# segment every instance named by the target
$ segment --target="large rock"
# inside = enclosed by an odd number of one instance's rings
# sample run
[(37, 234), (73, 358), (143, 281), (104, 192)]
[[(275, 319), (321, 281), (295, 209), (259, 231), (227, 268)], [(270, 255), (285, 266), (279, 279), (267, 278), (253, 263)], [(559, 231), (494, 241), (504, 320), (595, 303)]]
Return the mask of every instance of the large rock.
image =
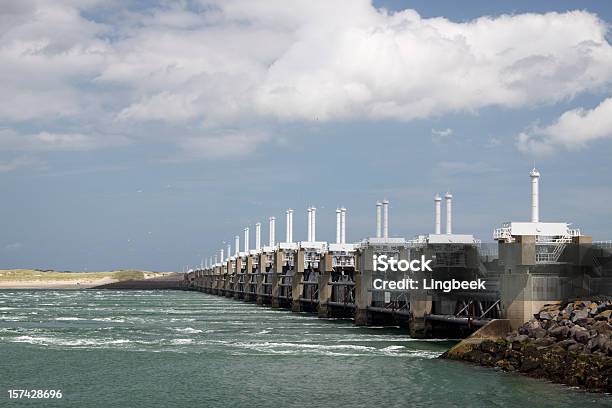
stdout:
[(560, 304), (546, 305), (530, 320), (513, 332), (508, 332), (497, 339), (482, 340), (467, 353), (456, 357), (486, 366), (494, 366), (508, 371), (517, 370), (533, 377), (549, 379), (553, 381), (587, 388), (593, 390), (612, 392), (612, 297), (606, 296)]
[(580, 343), (585, 344), (589, 341), (590, 337), (590, 335), (589, 331), (579, 326), (576, 326), (570, 330), (570, 332), (572, 336), (576, 341)]
[(584, 308), (586, 309), (580, 309), (574, 310), (570, 316), (571, 316), (571, 321), (575, 323), (579, 321), (586, 320), (589, 316), (589, 309)]
[(570, 330), (567, 326), (559, 326), (554, 328), (549, 331), (549, 334), (557, 338), (567, 338), (568, 335)]
[(611, 319), (612, 317), (612, 310), (605, 310), (595, 315), (595, 320), (601, 321), (602, 320), (607, 321)]

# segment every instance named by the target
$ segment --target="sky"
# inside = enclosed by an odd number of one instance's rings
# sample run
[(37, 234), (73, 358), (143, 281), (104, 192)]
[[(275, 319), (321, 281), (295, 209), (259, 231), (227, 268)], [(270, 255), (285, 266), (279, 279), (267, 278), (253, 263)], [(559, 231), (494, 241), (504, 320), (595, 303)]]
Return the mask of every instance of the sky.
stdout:
[(347, 207), (347, 241), (357, 241), (375, 233), (375, 201), (390, 199), (390, 235), (408, 238), (433, 231), (433, 195), (453, 192), (453, 232), (473, 234), (482, 241), (492, 241), (492, 230), (505, 221), (527, 221), (530, 214), (530, 171), (535, 165), (541, 173), (541, 221), (568, 222), (596, 240), (612, 240), (612, 50), (611, 41), (612, 5), (602, 1), (371, 1), (200, 0), (186, 1), (8, 0), (0, 4), (0, 268), (32, 268), (87, 271), (127, 268), (168, 271), (196, 265), (242, 233), (244, 227), (261, 221), (263, 241), (267, 241), (269, 216), (277, 217), (276, 238), (284, 238), (284, 210), (294, 208), (294, 238), (306, 239), (306, 208), (317, 206), (317, 240), (335, 240), (335, 208)]

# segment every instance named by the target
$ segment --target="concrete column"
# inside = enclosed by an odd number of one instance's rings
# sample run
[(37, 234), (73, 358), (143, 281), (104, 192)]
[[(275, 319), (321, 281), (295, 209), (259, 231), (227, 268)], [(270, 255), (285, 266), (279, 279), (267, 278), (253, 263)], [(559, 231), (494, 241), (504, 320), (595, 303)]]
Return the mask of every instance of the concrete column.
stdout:
[(332, 287), (329, 283), (331, 282), (333, 269), (332, 256), (330, 253), (322, 255), (319, 268), (320, 271), (318, 284), (319, 294), (318, 313), (318, 317), (323, 318), (331, 317), (328, 301), (331, 299), (332, 291)]
[(219, 271), (217, 266), (213, 267), (213, 286), (212, 293), (214, 294), (218, 294), (219, 292), (220, 280)]
[[(426, 323), (425, 316), (432, 313), (432, 297), (419, 285), (419, 289), (410, 290), (408, 296), (409, 294), (410, 309), (412, 313), (411, 319), (409, 322), (409, 328), (410, 336), (416, 338), (423, 338), (428, 337), (431, 330), (430, 324)], [(412, 278), (419, 282), (423, 282), (423, 279), (431, 278), (431, 273), (419, 271), (412, 274)], [(400, 250), (400, 259), (409, 259), (408, 250), (404, 248)], [(426, 252), (425, 255), (427, 259), (431, 259), (431, 255)]]
[[(250, 283), (252, 282), (253, 276), (253, 259), (252, 255), (247, 256), (245, 275), (244, 274), (245, 284), (245, 292), (250, 291), (251, 287)], [(255, 300), (253, 293), (245, 293), (243, 298), (247, 301)]]
[(233, 272), (231, 266), (231, 262), (228, 258), (225, 264), (226, 283), (225, 288), (225, 296), (228, 297), (233, 297), (234, 291), (232, 280), (233, 280)]
[(300, 299), (303, 293), (304, 265), (304, 249), (298, 249), (294, 254), (294, 272), (292, 280), (292, 311), (297, 312), (301, 312), (301, 303)]
[(370, 291), (372, 288), (372, 270), (373, 266), (372, 262), (374, 251), (370, 248), (365, 248), (357, 255), (357, 263), (355, 273), (355, 325), (367, 325), (371, 324), (371, 317), (368, 308), (372, 302), (372, 295)]
[(520, 265), (536, 265), (536, 236), (530, 236), (525, 235), (517, 237), (517, 241), (519, 245), (520, 249)]
[(235, 264), (236, 278), (235, 283), (234, 298), (241, 298), (244, 296), (243, 295), (240, 291), (239, 284), (239, 280), (244, 278), (242, 275), (242, 260), (240, 257), (236, 257)]
[(280, 298), (279, 300), (280, 292), (280, 277), (283, 273), (284, 253), (281, 249), (275, 251), (273, 260), (271, 280), (272, 285), (272, 289), (271, 304), (274, 309), (280, 307)]
[(256, 276), (256, 303), (260, 305), (265, 304), (264, 290), (264, 286), (263, 284), (267, 275), (266, 267), (266, 263), (267, 257), (265, 253), (262, 253), (258, 255), (259, 257), (259, 264)]

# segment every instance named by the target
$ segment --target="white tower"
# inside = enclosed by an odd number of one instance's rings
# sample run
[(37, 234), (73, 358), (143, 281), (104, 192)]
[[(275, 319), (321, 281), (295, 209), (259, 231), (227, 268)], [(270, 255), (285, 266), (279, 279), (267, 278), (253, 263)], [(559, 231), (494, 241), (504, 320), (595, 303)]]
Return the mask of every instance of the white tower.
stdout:
[(286, 242), (291, 243), (293, 242), (293, 209), (288, 209), (286, 212)]
[(434, 216), (435, 234), (441, 234), (441, 198), (437, 193), (434, 198), (434, 212), (435, 212)]
[(452, 234), (452, 194), (448, 191), (445, 196), (446, 206), (446, 234)]
[(342, 207), (341, 210), (341, 243), (344, 244), (346, 243), (346, 212), (347, 212), (346, 208)]
[(239, 235), (236, 235), (235, 238), (235, 246), (234, 244), (235, 250), (235, 255), (238, 256), (239, 254)]
[(338, 208), (336, 210), (336, 243), (339, 244), (341, 243), (341, 210), (342, 209)]
[(258, 252), (261, 248), (261, 223), (257, 222), (255, 226), (255, 248)]
[(389, 201), (385, 199), (382, 203), (383, 209), (383, 237), (388, 239), (389, 235), (389, 231), (388, 226), (389, 226), (388, 219), (388, 213), (389, 215), (388, 209), (389, 205)]
[(382, 235), (382, 208), (381, 210), (382, 205), (380, 202), (376, 202), (376, 237), (381, 239)]
[(310, 207), (308, 207), (307, 212), (307, 241), (310, 242), (312, 241), (312, 208)]
[(271, 246), (271, 247), (275, 246), (275, 217), (270, 217), (269, 220), (269, 246)]
[(286, 210), (286, 242), (290, 242), (290, 217), (289, 210)]
[(539, 222), (539, 182), (540, 174), (535, 168), (530, 172), (531, 182), (531, 222), (535, 223)]
[(316, 241), (316, 209), (317, 208), (313, 207), (311, 209), (311, 214), (312, 230), (311, 228), (312, 237), (311, 241), (314, 242)]
[(244, 249), (245, 253), (248, 253), (249, 251), (249, 229), (250, 228), (246, 227), (244, 229)]

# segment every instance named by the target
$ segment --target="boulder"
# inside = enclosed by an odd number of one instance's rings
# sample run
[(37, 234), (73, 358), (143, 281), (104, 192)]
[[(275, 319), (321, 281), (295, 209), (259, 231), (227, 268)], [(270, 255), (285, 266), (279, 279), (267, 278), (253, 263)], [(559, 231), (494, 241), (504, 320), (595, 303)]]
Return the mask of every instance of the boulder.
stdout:
[(570, 346), (578, 343), (574, 340), (572, 339), (566, 339), (557, 343), (557, 345), (562, 347), (566, 349)]
[(583, 344), (587, 344), (590, 338), (590, 333), (586, 330), (575, 330), (573, 337), (576, 341)]
[(611, 319), (612, 319), (612, 309), (608, 309), (610, 310), (604, 310), (597, 314), (594, 318), (598, 321), (607, 321)]
[(500, 349), (499, 345), (495, 342), (491, 340), (484, 340), (480, 345), (480, 350), (486, 353), (493, 354), (497, 353)]
[(575, 323), (584, 319), (585, 321), (589, 316), (589, 310), (587, 309), (577, 309), (579, 310), (574, 310), (571, 315), (571, 321)]
[(533, 341), (533, 345), (534, 344), (538, 346), (545, 346), (543, 347), (549, 346), (555, 343), (556, 343), (557, 340), (555, 338), (548, 336), (540, 338), (539, 338)]
[(502, 360), (498, 360), (495, 364), (495, 366), (500, 368), (506, 371), (514, 371), (516, 370), (516, 366), (510, 361), (509, 360), (501, 359)]
[(599, 351), (603, 353), (607, 353), (609, 349), (612, 350), (612, 343), (610, 337), (602, 334), (598, 334), (597, 336), (589, 340), (587, 344), (586, 349), (590, 352)]
[(543, 311), (539, 313), (539, 319), (544, 320), (552, 320), (554, 317), (551, 313), (546, 311)]
[(583, 344), (571, 344), (567, 349), (568, 352), (583, 352), (585, 348), (585, 345)]
[(567, 338), (568, 335), (570, 330), (567, 326), (559, 326), (549, 330), (548, 334), (557, 338)]

